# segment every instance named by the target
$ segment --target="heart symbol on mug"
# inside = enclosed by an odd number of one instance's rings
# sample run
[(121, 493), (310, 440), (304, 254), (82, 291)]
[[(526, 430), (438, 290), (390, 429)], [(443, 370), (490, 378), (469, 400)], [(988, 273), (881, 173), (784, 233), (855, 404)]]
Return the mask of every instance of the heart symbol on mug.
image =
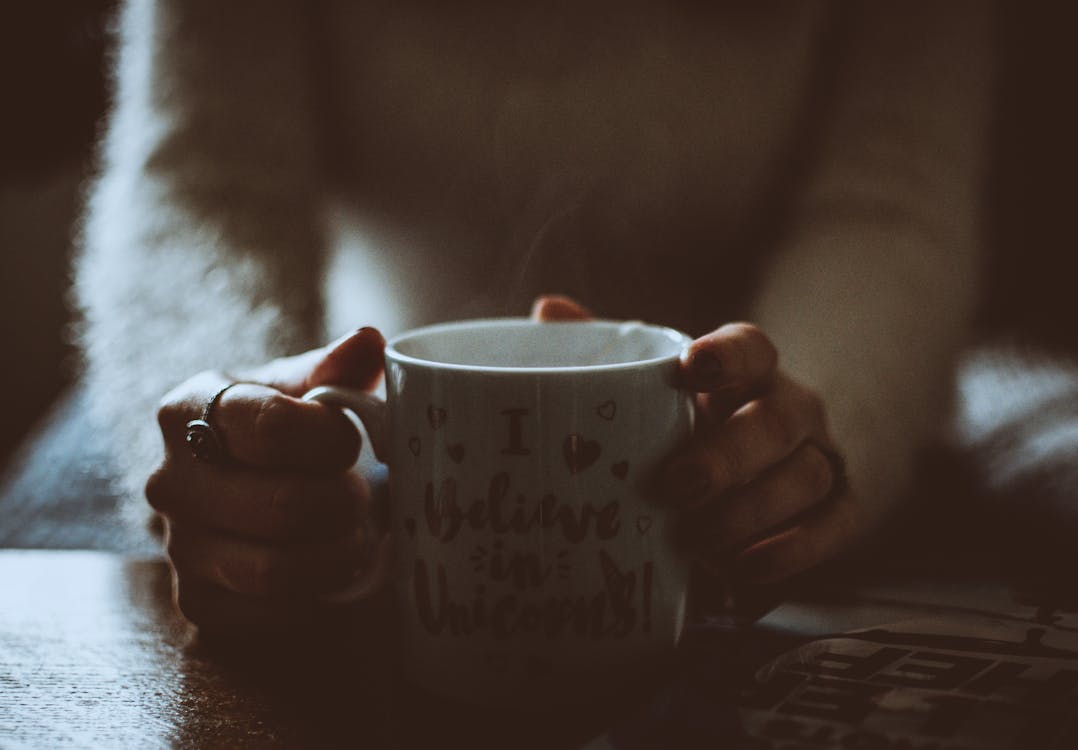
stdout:
[(611, 472), (617, 479), (624, 479), (627, 475), (629, 467), (628, 461), (620, 461), (611, 466)]
[(409, 439), (408, 444), (409, 451), (413, 454), (411, 455), (418, 457), (420, 453), (421, 447), (421, 441), (419, 437), (414, 436)]
[(405, 530), (411, 538), (414, 538), (416, 533), (416, 522), (414, 518), (405, 518), (403, 524)]
[(465, 453), (465, 446), (461, 443), (450, 445), (447, 446), (447, 452), (449, 456), (455, 463), (459, 464), (464, 459)]
[(610, 422), (614, 419), (616, 412), (616, 403), (612, 400), (607, 400), (596, 407), (596, 412), (599, 417)]
[(432, 429), (436, 430), (442, 427), (445, 423), (447, 419), (447, 414), (445, 409), (429, 405), (427, 412), (428, 421)]
[(651, 516), (643, 515), (637, 517), (636, 524), (638, 531), (641, 535), (645, 535), (652, 526), (653, 520)]
[(588, 468), (598, 460), (600, 453), (600, 446), (597, 441), (587, 440), (579, 434), (569, 434), (563, 444), (563, 454), (570, 473), (574, 475)]

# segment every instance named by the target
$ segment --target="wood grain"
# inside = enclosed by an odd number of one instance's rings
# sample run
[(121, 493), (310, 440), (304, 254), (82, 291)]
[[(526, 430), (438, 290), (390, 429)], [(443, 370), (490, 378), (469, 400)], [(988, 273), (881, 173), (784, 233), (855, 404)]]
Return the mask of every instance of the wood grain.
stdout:
[(426, 747), (452, 739), (451, 747), (572, 747), (601, 731), (607, 719), (591, 709), (578, 716), (522, 724), (520, 719), (455, 705), (420, 694), (397, 678), (392, 600), (387, 596), (365, 608), (327, 614), (314, 629), (275, 640), (205, 638), (172, 609), (169, 570), (163, 561), (134, 561), (100, 552), (2, 550), (0, 554), (0, 748), (335, 747)]
[(97, 552), (8, 552), (0, 553), (0, 745), (19, 747), (155, 747), (272, 742), (279, 736), (265, 701), (197, 650), (193, 630), (171, 611), (167, 566), (157, 562), (129, 562)]
[[(760, 677), (762, 665), (823, 635), (907, 622), (936, 623), (925, 632), (971, 635), (983, 647), (983, 623), (1013, 622), (1030, 631), (1014, 644), (1058, 646), (1049, 632), (1078, 633), (1078, 601), (1036, 588), (1017, 592), (1000, 581), (929, 578), (860, 584), (850, 581), (803, 589), (754, 626), (733, 628), (695, 625), (683, 640), (681, 663), (669, 677), (638, 693), (596, 697), (595, 703), (578, 709), (524, 716), (452, 703), (419, 693), (400, 678), (393, 600), (387, 594), (364, 607), (324, 612), (310, 629), (275, 638), (208, 639), (186, 623), (172, 608), (169, 573), (164, 561), (133, 561), (109, 553), (0, 550), (0, 749), (12, 748), (325, 747), (380, 748), (576, 748), (598, 737), (588, 748), (733, 746), (748, 727), (735, 695)], [(765, 711), (757, 728), (766, 728), (772, 716)], [(1059, 716), (1069, 720), (1070, 696)], [(864, 730), (855, 722), (842, 731)], [(1075, 747), (1066, 743), (1029, 747)]]

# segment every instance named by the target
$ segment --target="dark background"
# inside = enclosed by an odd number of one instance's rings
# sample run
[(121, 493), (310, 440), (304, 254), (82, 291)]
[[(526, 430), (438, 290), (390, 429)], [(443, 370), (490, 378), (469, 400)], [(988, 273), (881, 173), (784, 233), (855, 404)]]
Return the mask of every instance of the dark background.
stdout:
[(0, 431), (0, 466), (25, 433), (79, 370), (68, 329), (69, 258), (81, 205), (83, 183), (92, 172), (93, 145), (107, 109), (105, 59), (116, 0), (46, 0), (39, 2), (6, 3), (0, 13), (0, 348), (0, 396), (3, 400), (3, 427)]
[[(0, 394), (3, 398), (3, 428), (0, 432), (0, 465), (77, 372), (78, 364), (68, 333), (69, 260), (85, 181), (93, 169), (93, 146), (107, 110), (106, 60), (116, 0), (72, 0), (9, 4), (0, 21), (0, 356)], [(1078, 246), (1073, 225), (1078, 209), (1078, 121), (1074, 93), (1078, 91), (1077, 12), (1062, 4), (1009, 2), (1000, 3), (1000, 71), (989, 201), (990, 292), (980, 320), (986, 332), (1004, 331), (1053, 349), (1078, 349)]]

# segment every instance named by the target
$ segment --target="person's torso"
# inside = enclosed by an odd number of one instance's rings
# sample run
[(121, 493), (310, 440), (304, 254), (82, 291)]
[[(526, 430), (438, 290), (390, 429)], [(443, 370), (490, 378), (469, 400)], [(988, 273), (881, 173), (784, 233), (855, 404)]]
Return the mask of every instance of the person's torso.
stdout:
[(721, 322), (751, 286), (755, 260), (744, 253), (782, 191), (791, 154), (804, 130), (806, 105), (813, 90), (819, 39), (829, 17), (824, 3), (659, 3), (646, 0), (578, 5), (404, 2), (361, 5), (341, 0), (329, 4), (324, 24), (333, 134), (329, 155), (357, 213), (362, 242), (375, 256), (382, 291), (408, 300), (401, 325), (469, 315), (523, 313), (531, 295), (543, 290), (574, 293), (605, 316), (644, 317), (692, 329)]

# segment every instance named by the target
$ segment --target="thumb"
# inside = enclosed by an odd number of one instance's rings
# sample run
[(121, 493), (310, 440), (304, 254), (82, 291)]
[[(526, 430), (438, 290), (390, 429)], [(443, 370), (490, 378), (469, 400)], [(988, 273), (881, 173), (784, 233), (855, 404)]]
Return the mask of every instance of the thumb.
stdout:
[(536, 321), (543, 322), (585, 320), (593, 317), (591, 312), (573, 299), (564, 295), (547, 294), (537, 298), (533, 304), (531, 312), (531, 318)]
[(290, 357), (278, 359), (241, 375), (242, 380), (261, 383), (293, 396), (298, 396), (319, 385), (338, 385), (367, 390), (377, 386), (383, 372), (385, 340), (379, 331), (372, 327), (364, 327), (320, 348)]

